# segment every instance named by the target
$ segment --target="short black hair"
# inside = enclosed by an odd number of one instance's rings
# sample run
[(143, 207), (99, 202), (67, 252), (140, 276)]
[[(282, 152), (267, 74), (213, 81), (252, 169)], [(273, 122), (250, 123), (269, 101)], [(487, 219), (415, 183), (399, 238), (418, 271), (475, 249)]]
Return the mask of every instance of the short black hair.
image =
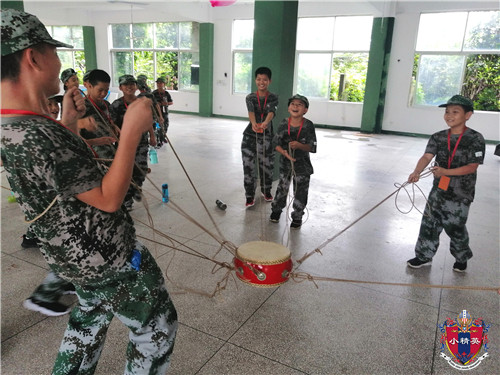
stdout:
[[(2, 57), (1, 76), (1, 80), (7, 79), (10, 80), (15, 81), (19, 78), (21, 61), (24, 53), (26, 49), (7, 55)], [(28, 47), (36, 50), (41, 53), (45, 52), (45, 47), (48, 46), (44, 43), (41, 43)]]
[(111, 82), (111, 78), (108, 73), (103, 70), (99, 69), (95, 69), (91, 71), (90, 70), (88, 77), (88, 82), (93, 86), (94, 86), (101, 82), (105, 83), (109, 83)]
[(260, 67), (256, 69), (255, 74), (255, 78), (260, 74), (267, 75), (267, 76), (270, 80), (272, 76), (272, 72), (270, 68), (266, 67)]

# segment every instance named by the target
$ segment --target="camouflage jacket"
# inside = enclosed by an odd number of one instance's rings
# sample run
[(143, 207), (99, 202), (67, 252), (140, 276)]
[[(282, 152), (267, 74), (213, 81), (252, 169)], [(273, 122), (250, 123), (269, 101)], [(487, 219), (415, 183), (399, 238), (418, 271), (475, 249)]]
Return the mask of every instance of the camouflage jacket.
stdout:
[[(448, 167), (448, 158), (453, 151), (460, 135), (458, 134), (451, 134), (450, 139), (450, 147), (451, 153), (448, 149), (448, 130), (443, 130), (432, 135), (428, 142), (425, 152), (435, 155), (435, 160), (441, 168), (458, 168), (473, 163), (483, 164), (485, 152), (485, 142), (483, 136), (478, 132), (467, 127), (458, 146), (450, 167)], [(450, 176), (450, 183), (446, 195), (448, 199), (457, 200), (466, 200), (471, 203), (474, 199), (477, 174), (475, 171), (474, 173), (461, 176)], [(433, 185), (436, 189), (439, 183), (439, 178), (434, 178)]]
[(2, 118), (1, 157), (10, 184), (27, 220), (31, 220), (44, 211), (55, 200), (55, 204), (42, 216), (31, 225), (34, 233), (40, 241), (42, 253), (53, 271), (66, 280), (82, 285), (91, 284), (109, 277), (128, 260), (135, 245), (135, 231), (132, 220), (124, 208), (112, 213), (104, 212), (75, 198), (76, 195), (90, 190), (100, 185), (104, 174), (89, 147), (77, 136), (56, 122), (39, 116), (19, 116), (21, 117)]
[[(268, 114), (271, 112), (273, 112), (275, 116), (278, 105), (279, 100), (277, 95), (269, 92), (267, 99), (263, 97), (258, 98), (256, 92), (246, 95), (246, 104), (248, 112), (252, 112), (255, 114), (256, 122), (260, 123), (265, 120)], [(250, 122), (245, 129), (243, 134), (255, 136), (256, 134), (252, 129), (253, 128)], [(273, 131), (272, 120), (265, 131), (266, 135), (272, 135)], [(257, 132), (257, 136), (261, 137), (263, 133), (258, 133)]]

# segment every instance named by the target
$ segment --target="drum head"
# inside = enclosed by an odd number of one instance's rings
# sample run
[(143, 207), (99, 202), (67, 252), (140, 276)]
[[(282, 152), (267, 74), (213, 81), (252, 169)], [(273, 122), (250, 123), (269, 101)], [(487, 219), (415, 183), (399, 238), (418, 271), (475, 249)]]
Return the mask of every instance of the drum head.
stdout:
[(265, 241), (253, 241), (242, 244), (238, 249), (236, 253), (237, 257), (244, 261), (260, 264), (276, 264), (284, 262), (290, 258), (290, 251), (284, 246), (277, 243)]

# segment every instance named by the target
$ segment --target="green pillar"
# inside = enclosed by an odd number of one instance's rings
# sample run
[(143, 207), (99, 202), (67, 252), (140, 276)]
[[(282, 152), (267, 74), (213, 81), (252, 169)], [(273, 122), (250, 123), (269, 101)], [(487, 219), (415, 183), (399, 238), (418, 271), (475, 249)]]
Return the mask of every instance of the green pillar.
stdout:
[(214, 23), (201, 23), (199, 31), (200, 33), (200, 50), (199, 54), (200, 58), (199, 65), (199, 115), (205, 117), (210, 117), (213, 113), (213, 72), (214, 64), (213, 60), (214, 40)]
[(90, 26), (83, 26), (83, 34), (84, 48), (86, 71), (88, 71), (93, 69), (97, 69), (97, 61), (96, 44), (95, 31), (94, 27)]
[(0, 1), (1, 9), (13, 9), (21, 11), (24, 11), (24, 2), (22, 1)]
[(382, 124), (384, 111), (388, 69), (389, 64), (392, 40), (394, 24), (394, 17), (387, 17), (383, 18), (374, 18), (373, 23), (367, 75), (361, 125), (361, 131), (368, 133), (380, 133), (382, 129)]
[(272, 71), (272, 81), (269, 90), (279, 96), (279, 104), (275, 119), (273, 123), (275, 128), (283, 118), (288, 117), (287, 104), (287, 99), (293, 95), (293, 85), (295, 58), (296, 38), (298, 7), (298, 0), (271, 1), (261, 0), (256, 0), (254, 8), (254, 29), (252, 63), (252, 90), (256, 91), (254, 76), (255, 69), (261, 66), (268, 66)]

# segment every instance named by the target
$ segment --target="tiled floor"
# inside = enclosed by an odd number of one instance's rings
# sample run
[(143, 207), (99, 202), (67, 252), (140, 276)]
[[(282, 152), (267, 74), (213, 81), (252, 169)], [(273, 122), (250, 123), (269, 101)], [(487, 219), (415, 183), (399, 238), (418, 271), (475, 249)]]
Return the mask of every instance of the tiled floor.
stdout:
[[(212, 293), (225, 274), (224, 270), (215, 271), (213, 262), (152, 243), (151, 239), (170, 245), (169, 241), (145, 226), (137, 224), (138, 231), (169, 277), (168, 286), (179, 314), (180, 326), (169, 374), (457, 374), (440, 355), (440, 333), (437, 325), (466, 308), (474, 318), (482, 317), (490, 325), (489, 355), (472, 374), (500, 374), (499, 294), (489, 291), (473, 291), (321, 281), (288, 282), (277, 288), (257, 288), (241, 282), (231, 274), (225, 289), (212, 298), (201, 295)], [(218, 253), (219, 245), (213, 237), (173, 210), (171, 204), (162, 204), (154, 187), (168, 182), (171, 199), (212, 234), (237, 245), (256, 240), (266, 240), (285, 244), (290, 249), (294, 262), (334, 236), (394, 191), (394, 183), (404, 182), (425, 149), (426, 139), (387, 135), (362, 136), (354, 132), (317, 129), (318, 153), (312, 156), (315, 173), (311, 180), (307, 220), (301, 229), (290, 232), (283, 216), (279, 224), (269, 223), (270, 204), (259, 199), (253, 208), (245, 210), (240, 155), (241, 136), (245, 123), (240, 121), (172, 114), (169, 135), (177, 153), (219, 229), (219, 235), (184, 174), (170, 147), (159, 150), (159, 164), (152, 166), (151, 181), (145, 184), (150, 212), (156, 229), (191, 249), (218, 260), (231, 262), (232, 256), (225, 250)], [(448, 250), (449, 241), (446, 235), (431, 267), (414, 270), (406, 268), (406, 260), (412, 257), (421, 215), (415, 209), (406, 215), (397, 210), (393, 196), (367, 216), (302, 263), (293, 262), (296, 270), (318, 276), (356, 280), (446, 285), (499, 286), (499, 157), (493, 155), (493, 146), (488, 144), (485, 164), (480, 166), (476, 199), (471, 208), (468, 226), (474, 255), (465, 274), (452, 272), (453, 259)], [(19, 240), (26, 228), (18, 204), (7, 202), (8, 191), (2, 190), (2, 306), (2, 375), (50, 374), (68, 316), (51, 318), (23, 309), (22, 304), (46, 274), (47, 266), (37, 249), (21, 249)], [(108, 333), (107, 342), (96, 373), (106, 375), (123, 373), (128, 331), (115, 320)], [(147, 222), (145, 207), (136, 203), (132, 216)], [(397, 203), (402, 212), (411, 205), (405, 194), (400, 194)], [(431, 181), (426, 178), (418, 184), (427, 195)], [(229, 206), (224, 212), (214, 206), (217, 198)], [(424, 199), (418, 194), (417, 207), (423, 209)], [(75, 297), (65, 297), (65, 303), (76, 303)], [(3, 173), (2, 186), (8, 186)]]

